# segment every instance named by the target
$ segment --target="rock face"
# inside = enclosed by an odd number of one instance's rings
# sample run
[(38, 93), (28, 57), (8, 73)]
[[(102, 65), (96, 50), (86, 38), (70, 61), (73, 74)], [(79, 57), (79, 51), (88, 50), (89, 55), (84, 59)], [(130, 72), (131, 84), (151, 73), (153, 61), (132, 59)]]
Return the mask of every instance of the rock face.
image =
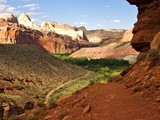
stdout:
[(79, 27), (81, 28), (77, 28), (77, 30), (83, 30), (89, 41), (90, 42), (95, 43), (99, 43), (103, 41), (101, 40), (106, 40), (116, 37), (118, 37), (124, 34), (126, 30), (120, 29), (100, 29), (87, 31), (85, 28), (86, 27)]
[(27, 26), (30, 27), (38, 27), (38, 25), (32, 22), (28, 15), (26, 13), (22, 13), (18, 19), (19, 24), (22, 24), (26, 26), (27, 28)]
[[(128, 60), (130, 63), (134, 63), (136, 62), (136, 58), (139, 53), (140, 52), (136, 52), (132, 47), (130, 43), (131, 40), (133, 36), (132, 31), (132, 29), (131, 29), (125, 33), (122, 37), (115, 40), (111, 40), (113, 41), (106, 45), (103, 45), (103, 47), (95, 47), (85, 48), (81, 48), (81, 49), (77, 51), (70, 55), (73, 57), (86, 57), (95, 59), (106, 58), (112, 58)], [(115, 41), (117, 42), (114, 42)]]
[(131, 28), (131, 29), (125, 32), (120, 40), (122, 42), (131, 41), (131, 40), (133, 37), (133, 32), (132, 34), (133, 28)]
[(7, 22), (18, 23), (17, 17), (9, 13), (2, 13), (4, 14), (0, 14), (0, 18), (2, 18), (6, 20)]
[(136, 51), (144, 52), (149, 50), (150, 48), (150, 44), (152, 41), (154, 37), (160, 30), (160, 16), (159, 18), (160, 10), (160, 6), (159, 8), (160, 1), (158, 0), (126, 0), (131, 4), (136, 5), (138, 8), (138, 20), (135, 24), (133, 31), (134, 36), (131, 42), (132, 45), (134, 49), (138, 50)]
[(54, 32), (50, 31), (36, 30), (37, 29), (26, 28), (24, 25), (15, 23), (11, 23), (6, 21), (2, 18), (0, 20), (0, 44), (32, 44), (40, 46), (50, 52), (57, 53), (70, 53), (80, 48), (80, 43), (76, 42), (78, 41), (73, 41), (71, 37), (64, 35), (60, 35)]
[(77, 31), (76, 27), (72, 27), (68, 25), (64, 24), (59, 24), (55, 22), (44, 22), (41, 24), (41, 28), (44, 30), (50, 31), (54, 31), (59, 34), (63, 35), (67, 35), (71, 37), (72, 37), (73, 40), (80, 40), (78, 41), (83, 40), (88, 41), (88, 40), (85, 34), (82, 30)]

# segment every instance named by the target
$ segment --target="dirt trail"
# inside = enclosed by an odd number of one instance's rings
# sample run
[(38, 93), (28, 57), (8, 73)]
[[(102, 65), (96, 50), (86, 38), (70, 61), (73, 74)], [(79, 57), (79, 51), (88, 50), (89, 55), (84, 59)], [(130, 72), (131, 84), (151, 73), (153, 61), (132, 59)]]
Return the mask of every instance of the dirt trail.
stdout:
[(69, 81), (63, 84), (52, 90), (46, 95), (44, 104), (48, 104), (48, 100), (50, 95), (54, 92), (58, 90), (66, 85), (70, 84), (71, 83), (84, 78), (88, 76), (91, 72), (90, 70), (87, 74), (79, 78), (77, 78), (71, 81)]
[[(92, 86), (90, 86), (75, 93), (70, 97), (64, 100), (59, 104), (57, 108), (47, 111), (50, 113), (43, 119), (48, 120), (59, 120), (59, 116), (65, 115), (67, 119), (65, 120), (118, 120), (160, 120), (160, 103), (158, 102), (152, 101), (143, 97), (138, 93), (134, 93), (123, 85), (119, 83), (105, 84), (104, 84), (97, 83)], [(91, 109), (90, 112), (83, 114), (82, 113), (87, 105), (90, 105)]]

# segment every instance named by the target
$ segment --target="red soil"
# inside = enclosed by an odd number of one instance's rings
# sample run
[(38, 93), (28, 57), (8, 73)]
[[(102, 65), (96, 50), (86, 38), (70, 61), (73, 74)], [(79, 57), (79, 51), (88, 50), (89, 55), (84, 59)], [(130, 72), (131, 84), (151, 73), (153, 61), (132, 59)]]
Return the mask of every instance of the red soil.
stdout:
[[(126, 88), (123, 83), (117, 83), (103, 84), (97, 83), (93, 85), (86, 87), (86, 88), (76, 92), (69, 96), (64, 97), (59, 99), (57, 103), (59, 105), (54, 109), (49, 110), (47, 116), (42, 120), (96, 120), (160, 120), (160, 102), (156, 102), (141, 96), (142, 95), (138, 92), (134, 93), (131, 89)], [(85, 108), (86, 110), (88, 105), (88, 110), (84, 111)]]

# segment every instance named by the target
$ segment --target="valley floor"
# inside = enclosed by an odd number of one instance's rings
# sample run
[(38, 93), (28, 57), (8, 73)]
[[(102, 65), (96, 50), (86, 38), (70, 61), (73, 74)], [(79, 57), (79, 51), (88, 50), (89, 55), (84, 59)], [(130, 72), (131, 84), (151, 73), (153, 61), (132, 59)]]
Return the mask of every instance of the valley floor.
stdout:
[(121, 83), (110, 83), (108, 84), (96, 83), (91, 86), (90, 85), (87, 87), (71, 95), (65, 96), (61, 98), (57, 101), (58, 106), (55, 108), (47, 111), (48, 113), (44, 119), (42, 120), (160, 120), (160, 103), (158, 102), (152, 101), (151, 99), (147, 99), (141, 96), (139, 92), (135, 93), (129, 89), (128, 89)]

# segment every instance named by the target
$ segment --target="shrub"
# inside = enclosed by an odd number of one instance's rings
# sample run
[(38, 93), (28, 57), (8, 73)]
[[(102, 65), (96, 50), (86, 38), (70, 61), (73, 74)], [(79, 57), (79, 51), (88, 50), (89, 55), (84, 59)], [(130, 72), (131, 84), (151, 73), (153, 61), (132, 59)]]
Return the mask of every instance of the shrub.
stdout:
[(159, 50), (155, 49), (150, 49), (148, 52), (146, 59), (147, 60), (151, 61), (152, 60), (157, 59), (159, 55)]
[(109, 67), (101, 67), (98, 69), (98, 73), (101, 74), (105, 75), (107, 72), (111, 72), (110, 71)]
[(90, 79), (89, 84), (91, 87), (94, 83), (94, 81), (92, 80), (91, 81)]
[(20, 118), (19, 116), (17, 120), (38, 120), (36, 119), (32, 116), (20, 116)]
[(46, 115), (46, 112), (44, 108), (39, 108), (41, 109), (37, 109), (34, 113), (35, 116), (42, 117)]
[(18, 119), (18, 115), (12, 115), (7, 119), (10, 120), (17, 120)]
[(137, 61), (145, 60), (147, 55), (147, 53), (145, 51), (144, 53), (140, 53), (137, 57)]
[(40, 102), (36, 105), (39, 107), (45, 107), (47, 106), (43, 103)]

